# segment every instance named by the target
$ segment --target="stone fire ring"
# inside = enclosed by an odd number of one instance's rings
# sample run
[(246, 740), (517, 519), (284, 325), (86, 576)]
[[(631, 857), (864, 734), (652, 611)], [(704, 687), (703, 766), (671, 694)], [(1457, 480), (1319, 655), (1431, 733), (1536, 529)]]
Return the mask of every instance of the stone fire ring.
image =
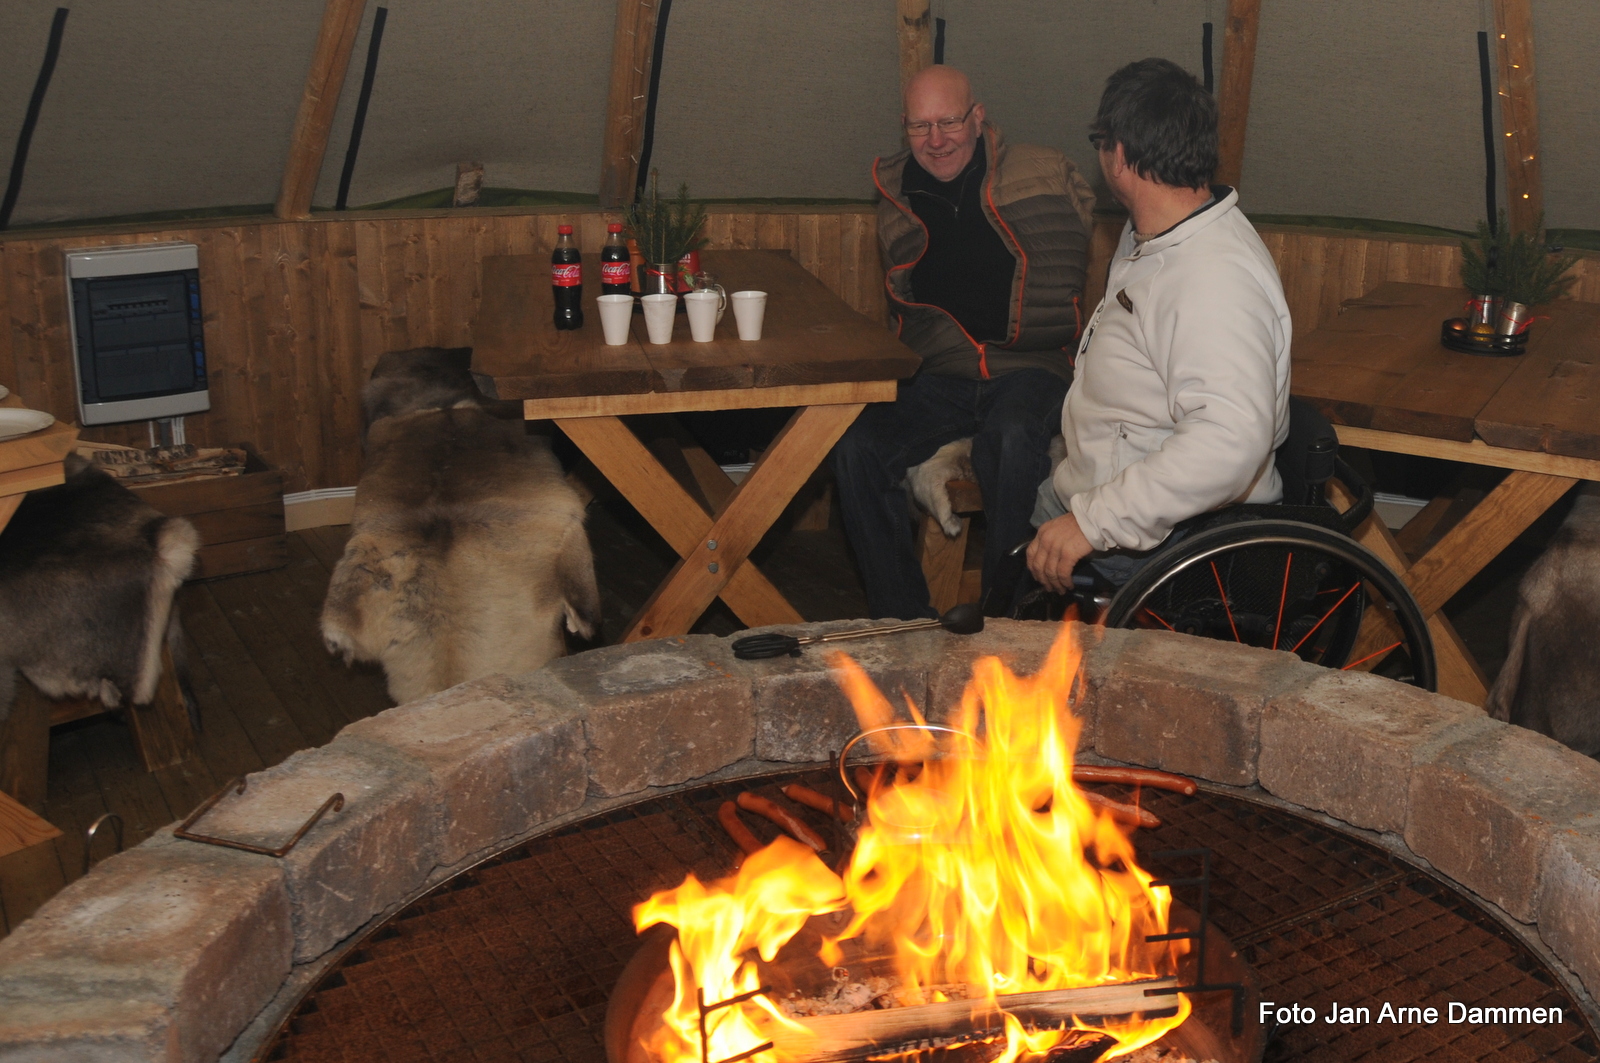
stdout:
[[(252, 776), (244, 796), (228, 795), (203, 823), (208, 833), (276, 846), (336, 790), (347, 799), (282, 860), (175, 839), (169, 827), (63, 890), (0, 944), (0, 1062), (247, 1059), (354, 935), (451, 875), (510, 845), (652, 792), (824, 761), (855, 731), (854, 716), (817, 648), (791, 659), (739, 662), (723, 638), (697, 636), (605, 648), (562, 659), (526, 676), (482, 679), (352, 724), (329, 743)], [(1084, 759), (1165, 768), (1365, 832), (1398, 854), (1452, 879), (1491, 905), (1568, 978), (1590, 1012), (1600, 984), (1600, 764), (1535, 733), (1492, 720), (1479, 708), (1365, 674), (1329, 672), (1290, 655), (1164, 633), (1084, 630), (1084, 681), (1077, 699)], [(1059, 629), (1053, 624), (994, 621), (980, 635), (956, 636), (938, 630), (853, 642), (849, 651), (891, 698), (904, 691), (937, 720), (954, 709), (975, 657), (993, 653), (1022, 674), (1037, 670)], [(808, 625), (812, 632), (856, 624)]]

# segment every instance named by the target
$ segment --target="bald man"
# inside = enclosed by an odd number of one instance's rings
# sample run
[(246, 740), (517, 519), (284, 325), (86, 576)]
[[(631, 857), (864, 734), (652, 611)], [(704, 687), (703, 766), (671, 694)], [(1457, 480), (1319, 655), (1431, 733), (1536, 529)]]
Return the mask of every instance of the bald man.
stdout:
[(903, 487), (905, 473), (947, 443), (972, 436), (972, 462), (983, 497), (987, 525), (983, 573), (985, 610), (1000, 614), (1010, 607), (1011, 588), (995, 586), (1014, 565), (1004, 565), (1005, 550), (1029, 537), (1036, 487), (1049, 475), (1048, 442), (1058, 429), (1062, 402), (1072, 377), (1071, 355), (1083, 318), (1081, 303), (1094, 193), (1070, 161), (1052, 148), (1005, 143), (962, 72), (943, 65), (923, 69), (905, 87), (902, 120), (908, 149), (874, 162), (880, 244), (887, 270), (887, 294), (899, 337), (923, 358), (918, 374), (901, 384), (896, 402), (869, 405), (834, 450), (834, 462), (844, 523), (858, 561), (872, 617), (909, 619), (935, 615), (914, 544), (914, 529)]

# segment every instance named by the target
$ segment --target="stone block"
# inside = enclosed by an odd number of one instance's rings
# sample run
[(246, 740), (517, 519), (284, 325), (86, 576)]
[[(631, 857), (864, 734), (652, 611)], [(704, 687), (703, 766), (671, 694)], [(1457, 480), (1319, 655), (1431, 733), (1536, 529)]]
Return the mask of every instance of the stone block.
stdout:
[(1032, 676), (1039, 672), (1056, 643), (1068, 630), (1077, 641), (1081, 653), (1080, 664), (1071, 689), (1070, 702), (1079, 727), (1076, 749), (1083, 751), (1093, 747), (1092, 691), (1105, 673), (1126, 633), (1073, 622), (1069, 625), (998, 618), (987, 620), (984, 631), (961, 639), (929, 675), (929, 718), (942, 719), (956, 713), (973, 673), (973, 665), (978, 657), (995, 656), (1015, 675)]
[(1592, 996), (1600, 995), (1600, 837), (1592, 832), (1556, 831), (1547, 847), (1539, 897), (1538, 926), (1541, 939), (1576, 973)]
[(68, 886), (0, 942), (0, 1059), (8, 1063), (138, 1059), (172, 1061), (215, 1058), (273, 996), (289, 973), (293, 946), (290, 905), (281, 868), (273, 860), (175, 839), (166, 830), (131, 851), (103, 861), (93, 873)]
[(343, 809), (328, 812), (284, 858), (255, 857), (283, 868), (294, 917), (296, 963), (313, 959), (411, 892), (439, 862), (439, 798), (424, 767), (377, 743), (342, 736), (322, 748), (296, 753), (277, 766), (249, 776), (244, 794), (228, 793), (196, 827), (197, 831), (271, 848), (283, 845), (334, 792), (344, 794)]
[(1244, 787), (1256, 783), (1260, 715), (1268, 699), (1307, 683), (1320, 671), (1286, 652), (1260, 649), (1163, 631), (1129, 631), (1103, 681), (1096, 675), (1091, 710), (1095, 723), (1095, 751), (1105, 757)]
[(526, 833), (540, 823), (579, 807), (588, 787), (582, 713), (573, 694), (538, 672), (515, 678), (491, 675), (351, 724), (341, 732), (341, 739), (361, 739), (386, 746), (425, 769), (440, 803), (439, 861), (446, 865)]
[(1490, 728), (1439, 748), (1430, 758), (1416, 762), (1411, 775), (1405, 839), (1410, 848), (1444, 873), (1526, 923), (1534, 920), (1539, 910), (1541, 871), (1551, 839), (1560, 831), (1600, 832), (1600, 763), (1526, 729), (1497, 723)]
[(1268, 703), (1261, 718), (1259, 776), (1261, 785), (1277, 797), (1329, 814), (1361, 828), (1399, 833), (1405, 828), (1409, 780), (1414, 759), (1441, 742), (1456, 740), (1489, 726), (1489, 719), (1481, 708), (1374, 675), (1326, 670), (1306, 687), (1277, 696)]
[(583, 708), (590, 791), (605, 796), (627, 794), (652, 786), (672, 785), (695, 779), (753, 754), (755, 729), (748, 677), (736, 673), (727, 640), (706, 636), (689, 636), (608, 647), (552, 661), (539, 673), (567, 688)]
[[(764, 760), (797, 763), (825, 761), (860, 730), (857, 716), (831, 662), (839, 652), (856, 661), (890, 703), (896, 718), (910, 723), (907, 698), (921, 709), (926, 706), (929, 672), (963, 638), (938, 629), (804, 646), (799, 656), (734, 662), (734, 671), (749, 683), (756, 724), (755, 755)], [(876, 622), (855, 620), (805, 626), (805, 632), (814, 634), (872, 626)], [(756, 630), (795, 633), (791, 625)]]

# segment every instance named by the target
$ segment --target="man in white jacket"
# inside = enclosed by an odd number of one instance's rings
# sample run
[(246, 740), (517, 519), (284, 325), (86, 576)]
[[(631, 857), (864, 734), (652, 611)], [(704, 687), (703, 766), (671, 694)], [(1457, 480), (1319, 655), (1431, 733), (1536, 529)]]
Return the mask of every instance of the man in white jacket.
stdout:
[(1091, 134), (1108, 187), (1130, 213), (1110, 268), (1106, 293), (1084, 333), (1061, 419), (1067, 457), (1041, 486), (1033, 521), (1038, 531), (1027, 552), (1028, 569), (1044, 587), (1059, 594), (1071, 589), (1073, 569), (1086, 558), (1116, 583), (1126, 579), (1181, 521), (1233, 502), (1276, 502), (1283, 493), (1272, 455), (1288, 434), (1291, 321), (1275, 265), (1255, 230), (1237, 207), (1237, 191), (1210, 183), (1217, 162), (1215, 102), (1191, 75), (1167, 60), (1149, 59), (1130, 64), (1110, 76)]

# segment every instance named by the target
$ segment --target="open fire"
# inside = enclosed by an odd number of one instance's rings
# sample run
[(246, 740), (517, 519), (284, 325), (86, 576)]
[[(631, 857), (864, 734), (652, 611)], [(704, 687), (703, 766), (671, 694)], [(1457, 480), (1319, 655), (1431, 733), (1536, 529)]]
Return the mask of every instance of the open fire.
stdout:
[[(877, 750), (903, 769), (893, 776), (880, 769), (867, 796), (865, 820), (849, 862), (836, 873), (812, 849), (783, 837), (752, 855), (732, 877), (704, 884), (693, 876), (637, 906), (634, 920), (640, 932), (662, 923), (677, 929), (669, 954), (674, 992), (644, 1049), (654, 1063), (696, 1063), (750, 1058), (769, 1063), (843, 1058), (852, 1037), (867, 1045), (886, 1043), (873, 1032), (919, 1022), (936, 1045), (991, 1040), (999, 1063), (1038, 1058), (1072, 1039), (1094, 1034), (1110, 1038), (1107, 1060), (1131, 1053), (1185, 1022), (1191, 1006), (1183, 995), (1146, 996), (1146, 989), (1172, 986), (1188, 941), (1168, 939), (1172, 895), (1139, 866), (1125, 827), (1072, 784), (1078, 721), (1067, 709), (1081, 654), (1067, 626), (1063, 635), (1036, 676), (1015, 677), (994, 657), (978, 660), (955, 719), (943, 730), (899, 728), (876, 732)], [(840, 654), (832, 661), (866, 731), (893, 723), (891, 704), (852, 661)], [(833, 1011), (861, 1011), (815, 1018), (817, 1000), (767, 991), (776, 964), (821, 971)]]

